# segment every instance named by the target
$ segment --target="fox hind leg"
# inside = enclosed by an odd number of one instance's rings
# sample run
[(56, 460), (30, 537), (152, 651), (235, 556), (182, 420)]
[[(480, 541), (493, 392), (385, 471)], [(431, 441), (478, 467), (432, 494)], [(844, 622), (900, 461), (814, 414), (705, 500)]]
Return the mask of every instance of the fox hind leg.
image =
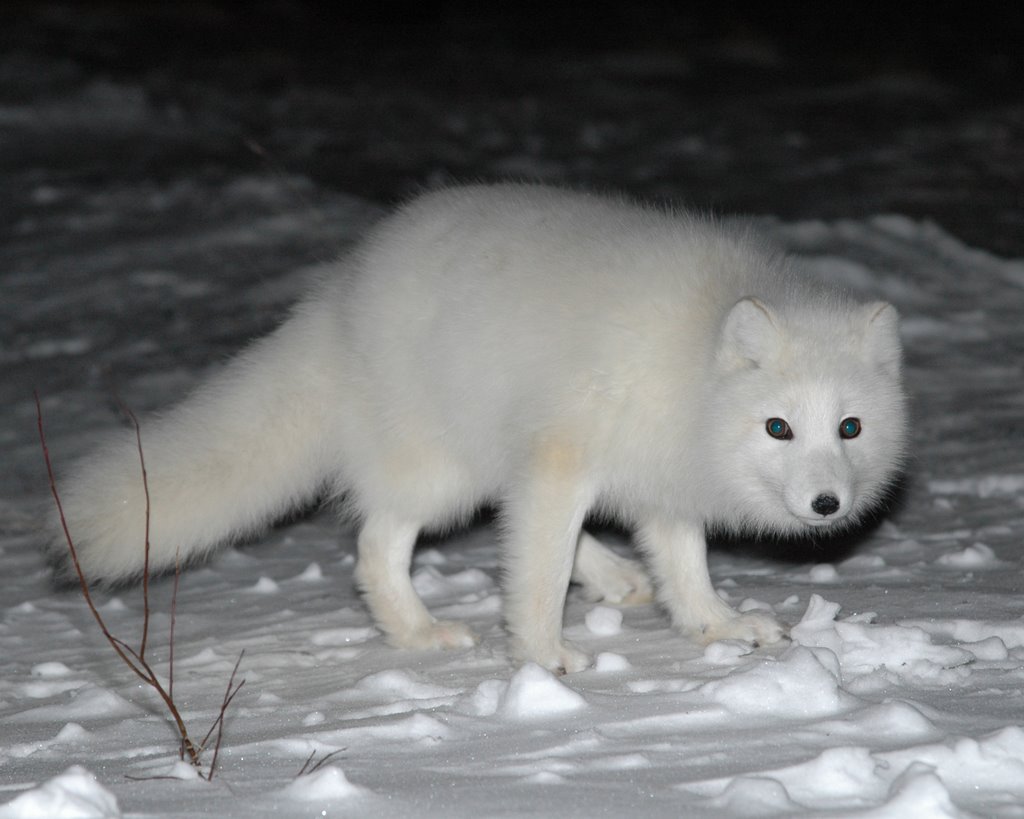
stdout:
[(430, 614), (413, 587), (410, 575), (412, 553), (420, 530), (420, 525), (400, 520), (389, 513), (370, 513), (364, 521), (358, 537), (358, 559), (355, 576), (373, 619), (393, 646), (408, 649), (457, 648), (472, 646), (477, 640), (471, 630), (462, 623), (436, 620)]
[(653, 601), (653, 588), (650, 580), (641, 563), (618, 555), (584, 530), (580, 535), (571, 581), (581, 585), (584, 597), (594, 602), (603, 601), (617, 605), (640, 605)]

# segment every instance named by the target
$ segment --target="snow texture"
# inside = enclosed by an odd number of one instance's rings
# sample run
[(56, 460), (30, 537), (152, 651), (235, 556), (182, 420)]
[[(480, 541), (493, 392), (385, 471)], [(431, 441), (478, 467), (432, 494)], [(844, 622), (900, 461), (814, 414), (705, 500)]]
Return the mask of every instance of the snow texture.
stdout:
[[(991, 92), (984, 75), (964, 80), (886, 59), (808, 69), (781, 40), (738, 25), (688, 48), (670, 25), (655, 45), (633, 35), (620, 46), (506, 48), (465, 21), (432, 36), (422, 28), (378, 42), (379, 27), (337, 28), (305, 49), (262, 36), (249, 43), (215, 5), (188, 4), (155, 20), (124, 5), (37, 4), (2, 22), (15, 48), (0, 53), (0, 230), (0, 817), (528, 816), (1024, 816), (1024, 242), (1019, 208), (1021, 103)], [(188, 723), (200, 737), (216, 717), (227, 678), (241, 650), (244, 687), (229, 710), (217, 776), (209, 783), (179, 760), (175, 734), (160, 703), (112, 654), (77, 591), (52, 586), (37, 524), (47, 497), (31, 390), (39, 389), (53, 460), (64, 466), (118, 420), (114, 391), (141, 415), (173, 402), (247, 340), (271, 328), (304, 284), (398, 197), (437, 181), (514, 176), (628, 191), (759, 215), (758, 224), (825, 278), (866, 299), (888, 298), (901, 310), (914, 415), (912, 464), (897, 501), (880, 523), (844, 540), (809, 543), (716, 542), (709, 558), (715, 588), (736, 608), (771, 612), (792, 625), (792, 644), (765, 649), (727, 641), (701, 647), (673, 632), (658, 606), (618, 608), (569, 593), (566, 635), (597, 658), (593, 669), (561, 677), (508, 660), (501, 618), (498, 526), (488, 518), (420, 547), (413, 582), (436, 616), (466, 621), (482, 638), (477, 646), (446, 652), (396, 651), (372, 625), (353, 585), (354, 532), (325, 509), (294, 519), (183, 574), (177, 601), (174, 692)], [(96, 593), (112, 631), (135, 644), (143, 617), (138, 588)], [(154, 580), (149, 657), (166, 674), (172, 583)], [(317, 23), (300, 3), (279, 5), (297, 30)], [(616, 530), (600, 533), (624, 556), (632, 549)]]

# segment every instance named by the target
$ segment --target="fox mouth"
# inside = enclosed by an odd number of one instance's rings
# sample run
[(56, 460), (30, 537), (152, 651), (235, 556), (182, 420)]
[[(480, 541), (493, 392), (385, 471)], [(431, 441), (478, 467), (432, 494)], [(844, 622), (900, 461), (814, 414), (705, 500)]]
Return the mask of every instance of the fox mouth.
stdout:
[(838, 513), (826, 516), (816, 514), (812, 515), (792, 513), (794, 518), (804, 526), (810, 529), (822, 529), (837, 528), (849, 522), (849, 515), (845, 512)]
[(843, 517), (836, 518), (834, 517), (818, 517), (796, 516), (802, 523), (812, 528), (828, 528), (843, 520)]

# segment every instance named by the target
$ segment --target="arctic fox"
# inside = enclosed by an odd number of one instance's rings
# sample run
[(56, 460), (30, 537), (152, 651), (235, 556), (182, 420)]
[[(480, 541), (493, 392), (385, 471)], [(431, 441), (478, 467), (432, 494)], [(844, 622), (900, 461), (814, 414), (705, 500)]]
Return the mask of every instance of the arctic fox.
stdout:
[[(563, 608), (571, 579), (593, 597), (631, 603), (650, 599), (652, 587), (640, 565), (618, 556), (581, 529), (588, 515), (611, 517), (634, 530), (662, 603), (677, 628), (703, 642), (729, 638), (768, 644), (784, 637), (784, 626), (765, 614), (736, 612), (717, 596), (708, 576), (705, 532), (718, 529), (773, 535), (847, 527), (879, 502), (901, 463), (907, 437), (897, 313), (888, 303), (858, 304), (801, 276), (793, 264), (746, 232), (705, 219), (615, 199), (528, 185), (480, 185), (422, 195), (384, 220), (302, 300), (278, 330), (248, 348), (180, 405), (143, 426), (151, 505), (151, 568), (158, 571), (254, 532), (321, 494), (340, 500), (360, 522), (356, 577), (373, 618), (394, 646), (414, 648), (468, 646), (475, 638), (463, 624), (435, 620), (415, 593), (408, 571), (417, 535), (464, 521), (485, 503), (497, 506), (503, 531), (505, 614), (515, 656), (567, 673), (588, 667), (588, 655), (561, 639)], [(123, 580), (142, 572), (145, 507), (134, 436), (113, 436), (71, 470), (61, 486), (66, 515), (88, 579)]]

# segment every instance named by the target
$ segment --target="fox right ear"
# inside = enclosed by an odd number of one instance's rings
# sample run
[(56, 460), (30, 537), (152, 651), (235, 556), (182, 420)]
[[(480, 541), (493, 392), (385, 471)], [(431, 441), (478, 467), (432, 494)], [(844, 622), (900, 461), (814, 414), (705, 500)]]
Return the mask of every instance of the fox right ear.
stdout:
[(720, 363), (733, 366), (760, 367), (777, 349), (779, 341), (779, 330), (774, 313), (764, 302), (752, 297), (746, 297), (737, 302), (725, 317), (720, 335), (717, 356)]

